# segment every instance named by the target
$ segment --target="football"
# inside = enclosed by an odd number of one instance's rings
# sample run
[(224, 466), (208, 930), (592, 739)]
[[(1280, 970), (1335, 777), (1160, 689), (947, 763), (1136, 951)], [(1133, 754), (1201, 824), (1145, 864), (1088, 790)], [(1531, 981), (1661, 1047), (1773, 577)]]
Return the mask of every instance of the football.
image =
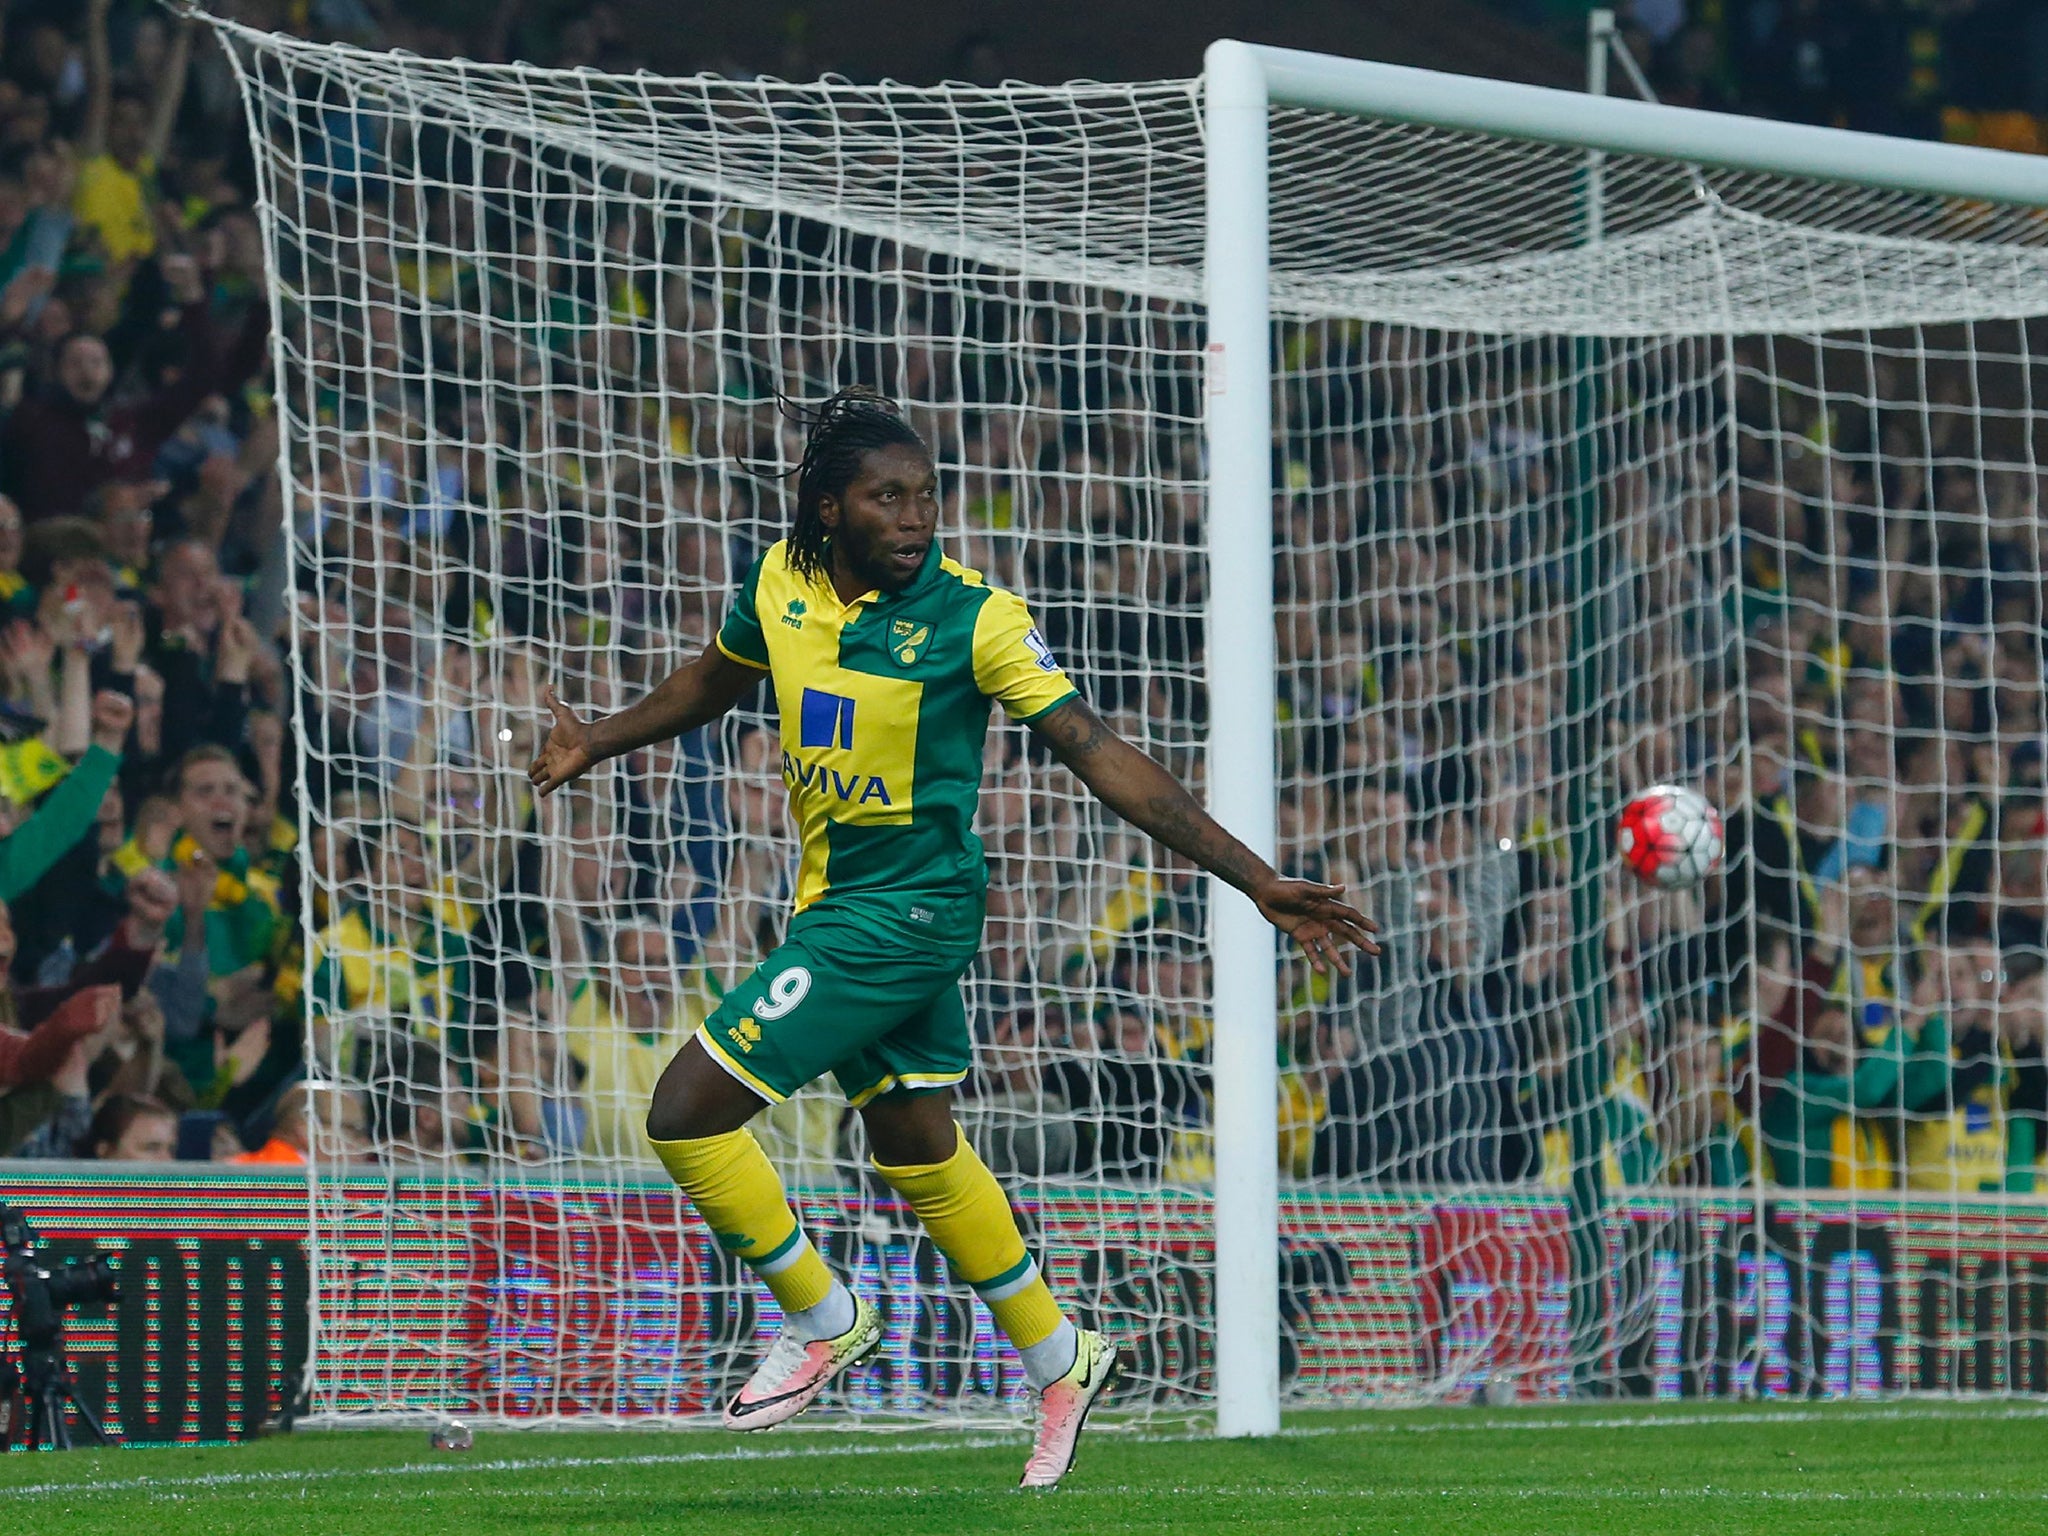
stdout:
[(1621, 811), (1616, 830), (1616, 847), (1627, 867), (1644, 882), (1667, 890), (1693, 886), (1720, 866), (1726, 844), (1722, 818), (1703, 796), (1689, 788), (1669, 784), (1653, 786), (1634, 796)]

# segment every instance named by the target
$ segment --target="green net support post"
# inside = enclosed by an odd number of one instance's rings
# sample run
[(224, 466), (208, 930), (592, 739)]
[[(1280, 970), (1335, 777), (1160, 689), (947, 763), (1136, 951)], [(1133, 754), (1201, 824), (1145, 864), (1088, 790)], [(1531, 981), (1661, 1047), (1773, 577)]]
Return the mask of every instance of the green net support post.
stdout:
[(1572, 923), (1573, 1037), (1565, 1088), (1565, 1107), (1573, 1161), (1569, 1194), (1571, 1348), (1581, 1386), (1592, 1386), (1603, 1377), (1608, 1309), (1604, 1093), (1611, 1070), (1606, 1036), (1603, 878), (1607, 856), (1608, 787), (1604, 770), (1609, 692), (1606, 586), (1613, 562), (1601, 491), (1603, 468), (1596, 423), (1601, 419), (1604, 346), (1586, 337), (1573, 343), (1573, 578), (1580, 600), (1573, 620), (1574, 661), (1568, 680), (1562, 765), (1565, 776)]

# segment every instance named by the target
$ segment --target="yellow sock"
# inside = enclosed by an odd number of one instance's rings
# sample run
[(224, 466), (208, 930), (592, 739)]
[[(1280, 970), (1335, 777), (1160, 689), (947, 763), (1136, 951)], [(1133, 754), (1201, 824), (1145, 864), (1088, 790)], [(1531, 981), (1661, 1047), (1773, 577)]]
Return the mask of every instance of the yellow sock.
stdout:
[(954, 1154), (943, 1163), (901, 1167), (873, 1164), (880, 1175), (910, 1204), (957, 1276), (975, 1290), (1012, 1343), (1021, 1351), (1050, 1339), (1066, 1320), (1028, 1253), (1000, 1185), (956, 1126), (958, 1141)]
[(743, 1128), (725, 1135), (700, 1139), (651, 1142), (656, 1154), (679, 1187), (687, 1194), (721, 1246), (747, 1263), (772, 1293), (786, 1315), (815, 1308), (833, 1291), (833, 1276), (796, 1221), (777, 1174), (750, 1131)]

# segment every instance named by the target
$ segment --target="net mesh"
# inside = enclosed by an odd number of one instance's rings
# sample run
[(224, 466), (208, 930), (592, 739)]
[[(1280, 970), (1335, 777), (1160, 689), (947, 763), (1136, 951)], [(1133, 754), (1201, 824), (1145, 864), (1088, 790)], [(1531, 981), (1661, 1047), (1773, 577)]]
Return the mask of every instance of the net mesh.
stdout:
[[(1586, 244), (1584, 153), (1281, 108), (1271, 131), (1281, 855), (1288, 868), (1345, 881), (1382, 926), (1384, 954), (1347, 983), (1281, 965), (1283, 1381), (1299, 1403), (1484, 1394), (2048, 1390), (2048, 1233), (2003, 1193), (2029, 1183), (2041, 1096), (2041, 628), (2032, 350), (2048, 247), (2031, 212), (1605, 156), (1602, 242)], [(948, 552), (1027, 596), (1066, 667), (1116, 726), (1199, 789), (1205, 736), (1203, 502), (1199, 84), (931, 89), (564, 73), (314, 46), (217, 22), (240, 67), (263, 185), (296, 602), (312, 1071), (360, 1090), (368, 1132), (322, 1126), (313, 1173), (316, 1411), (618, 1417), (710, 1411), (777, 1326), (771, 1305), (682, 1209), (643, 1147), (644, 1103), (667, 1057), (779, 934), (794, 872), (773, 717), (756, 706), (535, 806), (525, 788), (548, 682), (579, 711), (617, 709), (703, 645), (751, 557), (780, 534), (796, 444), (773, 405), (863, 380), (900, 398), (941, 464)], [(1210, 1181), (1205, 880), (1103, 812), (1013, 726), (992, 731), (980, 824), (992, 872), (987, 944), (965, 988), (981, 1054), (961, 1118), (1011, 1192), (1054, 1288), (1134, 1350), (1130, 1410), (1156, 1418), (1211, 1398)], [(1023, 1390), (1014, 1355), (865, 1168), (857, 1120), (819, 1089), (767, 1114), (761, 1131), (821, 1249), (890, 1319), (883, 1361), (835, 1404), (860, 1419), (1008, 1412)], [(1605, 831), (1627, 793), (1674, 779), (1702, 789), (1729, 817), (1730, 869), (1700, 890), (1656, 894), (1617, 875)]]

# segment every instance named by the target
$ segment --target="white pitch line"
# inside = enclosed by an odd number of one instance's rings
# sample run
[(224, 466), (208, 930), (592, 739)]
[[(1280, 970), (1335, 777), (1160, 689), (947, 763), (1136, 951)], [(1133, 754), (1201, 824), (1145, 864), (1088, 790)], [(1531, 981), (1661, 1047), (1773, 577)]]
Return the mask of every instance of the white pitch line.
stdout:
[(2048, 1403), (1996, 1405), (1948, 1404), (1767, 1409), (1751, 1412), (1651, 1413), (1612, 1417), (1489, 1418), (1468, 1422), (1446, 1420), (1409, 1423), (1360, 1424), (1308, 1432), (1321, 1433), (1402, 1434), (1475, 1433), (1569, 1430), (1665, 1428), (1705, 1425), (1760, 1425), (1819, 1422), (1939, 1421), (2024, 1420), (2048, 1418)]
[[(1116, 1497), (1173, 1495), (1209, 1498), (1220, 1494), (1262, 1498), (1300, 1497), (1375, 1500), (1499, 1499), (1645, 1503), (1684, 1499), (1755, 1500), (1774, 1502), (1862, 1502), (1902, 1500), (1924, 1502), (2048, 1502), (2048, 1490), (1894, 1490), (1738, 1489), (1706, 1485), (1690, 1488), (1598, 1489), (1575, 1485), (1566, 1487), (1462, 1485), (1402, 1488), (1337, 1488), (1285, 1485), (1249, 1484), (1162, 1488), (1148, 1485), (1090, 1486), (1062, 1490), (1062, 1495)], [(765, 1489), (766, 1494), (796, 1491)], [(967, 1493), (977, 1490), (956, 1489), (947, 1491)]]
[(843, 1456), (872, 1456), (993, 1447), (1011, 1444), (1010, 1438), (933, 1440), (916, 1444), (795, 1447), (588, 1457), (565, 1456), (479, 1460), (453, 1456), (444, 1461), (353, 1467), (235, 1471), (181, 1476), (142, 1476), (102, 1481), (53, 1482), (9, 1488), (0, 1483), (0, 1499), (136, 1491), (158, 1492), (402, 1476), (438, 1476), (470, 1472), (539, 1471), (804, 1460)]
[[(1171, 1497), (1209, 1499), (1221, 1496), (1269, 1499), (1302, 1498), (1373, 1500), (1464, 1500), (1495, 1499), (1643, 1503), (1698, 1499), (1800, 1503), (1922, 1502), (1927, 1503), (2048, 1503), (2048, 1490), (1899, 1489), (1895, 1490), (1739, 1489), (1706, 1485), (1691, 1488), (1595, 1489), (1576, 1485), (1563, 1487), (1463, 1485), (1393, 1488), (1250, 1484), (1216, 1484), (1164, 1487), (1156, 1485), (1111, 1485), (1061, 1486), (1061, 1501), (1077, 1498)], [(900, 1485), (895, 1487), (860, 1484), (760, 1486), (748, 1484), (743, 1491), (765, 1497), (893, 1494), (920, 1497), (939, 1495), (980, 1496), (1006, 1494), (1009, 1490), (979, 1486)], [(519, 1490), (520, 1496), (555, 1497), (562, 1490)]]
[[(1645, 1489), (1600, 1489), (1583, 1487), (1448, 1485), (1399, 1488), (1302, 1486), (1263, 1483), (1178, 1486), (1098, 1485), (1062, 1488), (1062, 1502), (1078, 1499), (1170, 1498), (1213, 1502), (1220, 1497), (1232, 1499), (1463, 1503), (1497, 1500), (1633, 1506), (1682, 1503), (1990, 1505), (2048, 1504), (2048, 1491), (1936, 1489), (1742, 1489), (1712, 1486)], [(1012, 1496), (1006, 1480), (999, 1484), (964, 1485), (835, 1483), (786, 1485), (726, 1484), (690, 1487), (685, 1494), (711, 1497), (735, 1490), (765, 1499), (870, 1498), (877, 1496), (999, 1498)], [(540, 1487), (496, 1487), (474, 1492), (493, 1501), (559, 1499), (591, 1490), (571, 1481)], [(364, 1496), (379, 1504), (425, 1502), (449, 1491), (401, 1484), (371, 1490)], [(257, 1488), (194, 1490), (181, 1488), (152, 1490), (157, 1498), (183, 1502), (198, 1492), (256, 1497)]]
[[(464, 1458), (363, 1467), (232, 1471), (184, 1476), (142, 1476), (102, 1481), (49, 1482), (9, 1488), (0, 1482), (0, 1499), (138, 1491), (166, 1492), (398, 1476), (442, 1476), (467, 1472), (568, 1470), (811, 1460), (835, 1457), (920, 1454), (946, 1450), (998, 1448), (1016, 1443), (1015, 1435), (962, 1437), (887, 1443), (637, 1454), (600, 1457)], [(1306, 1439), (1342, 1435), (1539, 1432), (1827, 1422), (2032, 1420), (2048, 1417), (2048, 1404), (1852, 1407), (1594, 1417), (1513, 1418), (1289, 1426), (1280, 1431), (1279, 1439)], [(1214, 1438), (1205, 1432), (1143, 1437), (1146, 1444), (1209, 1442)], [(1406, 1496), (1396, 1489), (1387, 1496)]]

